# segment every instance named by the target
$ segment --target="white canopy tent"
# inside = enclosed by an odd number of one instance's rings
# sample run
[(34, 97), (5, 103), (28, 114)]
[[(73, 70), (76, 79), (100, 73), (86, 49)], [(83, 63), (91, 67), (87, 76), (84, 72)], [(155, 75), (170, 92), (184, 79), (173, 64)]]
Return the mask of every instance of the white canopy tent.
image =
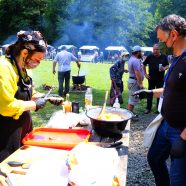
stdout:
[(5, 48), (6, 48), (10, 45), (12, 44), (5, 44), (0, 47)]
[(109, 46), (105, 48), (105, 50), (112, 51), (116, 50), (117, 51), (127, 51), (125, 47), (123, 46)]
[(85, 45), (81, 47), (78, 49), (85, 50), (98, 50), (100, 49), (96, 46), (91, 46)]

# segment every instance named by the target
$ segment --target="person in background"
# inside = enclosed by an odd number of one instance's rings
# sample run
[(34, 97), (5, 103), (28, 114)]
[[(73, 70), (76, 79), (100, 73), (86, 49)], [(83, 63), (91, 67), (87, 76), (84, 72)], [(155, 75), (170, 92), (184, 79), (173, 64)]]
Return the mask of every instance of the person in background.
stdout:
[[(53, 73), (55, 76), (56, 70), (55, 70), (57, 62), (58, 64), (58, 76), (59, 90), (58, 92), (61, 97), (66, 96), (67, 93), (69, 93), (70, 85), (70, 76), (71, 68), (70, 64), (72, 60), (76, 61), (78, 68), (80, 68), (80, 62), (78, 60), (72, 53), (68, 52), (66, 46), (63, 46), (62, 49), (62, 51), (58, 53), (57, 54), (53, 62)], [(64, 90), (63, 86), (65, 80), (65, 88)]]
[(80, 49), (78, 52), (78, 59), (81, 60), (81, 56), (82, 54)]
[[(41, 60), (44, 58), (47, 44), (44, 38), (39, 31), (21, 31), (17, 33), (17, 41), (9, 46), (6, 50), (5, 56), (0, 59), (0, 90), (1, 94), (0, 99), (0, 163), (3, 160), (20, 147), (22, 139), (26, 134), (32, 130), (32, 121), (30, 113), (30, 110), (36, 111), (44, 107), (46, 103), (47, 99), (35, 97), (32, 93), (32, 81), (31, 77), (27, 73), (27, 69), (31, 69), (35, 68), (39, 65)], [(60, 104), (62, 102), (62, 98), (58, 103), (54, 102), (57, 101), (52, 98), (48, 98), (49, 101), (54, 104)]]
[(3, 51), (1, 47), (0, 50), (0, 58), (3, 54)]
[[(167, 70), (169, 66), (167, 58), (168, 57), (162, 54), (161, 53), (158, 47), (158, 44), (154, 44), (153, 49), (153, 53), (147, 56), (147, 57), (143, 63), (143, 67), (145, 75), (148, 81), (148, 88), (149, 90), (157, 88), (163, 88), (165, 70)], [(150, 97), (147, 97), (147, 106), (145, 112), (145, 114), (147, 114), (151, 112), (152, 104), (153, 97), (152, 96), (148, 96)], [(159, 97), (157, 100), (156, 109), (157, 107), (156, 113), (158, 113), (157, 109), (158, 111)], [(147, 71), (146, 66), (148, 66), (148, 73)]]
[[(173, 14), (165, 17), (161, 21), (156, 27), (157, 35), (158, 39), (165, 44), (166, 49), (168, 48), (173, 49), (174, 60), (171, 64), (165, 77), (164, 88), (149, 90), (142, 90), (138, 91), (133, 95), (144, 96), (150, 94), (156, 97), (160, 97), (159, 110), (163, 116), (163, 120), (160, 125), (156, 132), (155, 137), (147, 155), (148, 161), (155, 178), (156, 185), (161, 186), (186, 186), (186, 173), (185, 169), (186, 165), (186, 108), (186, 52), (186, 20), (180, 16)], [(167, 166), (166, 161), (170, 156), (171, 160), (170, 171)]]
[(98, 56), (99, 58), (98, 51), (96, 50), (94, 50), (94, 57), (93, 62), (96, 63), (98, 62)]
[(51, 59), (54, 60), (56, 55), (56, 49), (54, 47), (51, 51)]
[(104, 59), (104, 54), (101, 50), (99, 57), (100, 63), (103, 63)]
[[(129, 71), (125, 69), (125, 63), (129, 58), (129, 53), (127, 52), (123, 52), (121, 55), (121, 59), (117, 60), (110, 68), (110, 76), (111, 82), (110, 99), (111, 99), (116, 96), (118, 96), (119, 102), (121, 104), (123, 104), (122, 91), (123, 93), (124, 87), (122, 79), (124, 72), (126, 73)], [(110, 104), (113, 104), (114, 102), (116, 100), (113, 100), (113, 103)]]
[[(137, 45), (138, 46), (134, 46), (132, 50), (132, 55), (129, 60), (128, 63), (128, 69), (129, 73), (128, 86), (129, 93), (128, 108), (129, 111), (133, 112), (135, 106), (139, 101), (139, 99), (138, 98), (133, 96), (134, 92), (136, 91), (144, 88), (143, 84), (144, 74), (144, 73), (141, 62), (142, 55), (141, 52), (142, 52), (141, 47)], [(136, 115), (134, 115), (133, 119), (138, 119), (138, 116)]]
[(174, 59), (174, 55), (167, 55), (167, 58), (169, 65), (170, 66)]

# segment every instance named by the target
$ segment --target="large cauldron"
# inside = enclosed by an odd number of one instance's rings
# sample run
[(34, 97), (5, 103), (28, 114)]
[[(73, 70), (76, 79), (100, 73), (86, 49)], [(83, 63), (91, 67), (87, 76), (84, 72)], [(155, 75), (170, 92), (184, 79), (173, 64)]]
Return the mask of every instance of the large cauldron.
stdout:
[(73, 84), (83, 84), (85, 81), (85, 75), (73, 75), (72, 78)]
[(103, 107), (96, 107), (98, 108), (93, 108), (87, 111), (86, 114), (89, 118), (90, 118), (92, 127), (98, 135), (102, 136), (103, 137), (115, 137), (120, 136), (122, 135), (122, 131), (124, 131), (127, 123), (132, 117), (133, 114), (129, 111), (125, 109), (116, 109), (112, 107), (106, 107), (106, 113), (111, 113), (119, 115), (121, 118), (121, 120), (119, 121), (111, 121), (101, 120), (97, 119), (102, 108)]

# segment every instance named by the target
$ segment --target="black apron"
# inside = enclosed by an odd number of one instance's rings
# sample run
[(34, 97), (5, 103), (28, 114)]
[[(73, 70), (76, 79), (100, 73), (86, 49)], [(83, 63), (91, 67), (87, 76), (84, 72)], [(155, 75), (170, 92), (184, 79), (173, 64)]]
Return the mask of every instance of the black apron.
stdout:
[[(0, 115), (0, 161), (1, 161), (20, 147), (22, 138), (29, 132), (32, 130), (32, 121), (30, 111), (24, 111), (21, 116), (16, 120), (11, 117), (7, 117)], [(21, 100), (27, 101), (31, 100), (32, 90), (32, 80), (28, 75), (27, 77), (27, 81), (25, 81), (21, 74), (18, 66), (16, 65), (19, 74), (18, 89), (15, 95), (15, 98)], [(6, 153), (2, 152), (6, 150)], [(13, 63), (13, 60), (10, 61)]]

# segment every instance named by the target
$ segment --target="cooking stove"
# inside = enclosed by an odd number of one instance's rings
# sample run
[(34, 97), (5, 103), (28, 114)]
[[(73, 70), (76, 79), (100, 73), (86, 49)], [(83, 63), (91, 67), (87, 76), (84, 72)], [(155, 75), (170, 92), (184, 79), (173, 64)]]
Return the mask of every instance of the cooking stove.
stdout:
[(72, 88), (71, 88), (70, 92), (86, 92), (87, 88), (91, 87), (89, 86), (88, 86), (81, 84), (73, 84)]
[(109, 143), (113, 143), (117, 142), (122, 139), (123, 135), (122, 134), (118, 134), (114, 136), (111, 137), (103, 136), (98, 135), (92, 128), (91, 130), (89, 129), (90, 130), (92, 135), (90, 137), (90, 141), (98, 142)]

